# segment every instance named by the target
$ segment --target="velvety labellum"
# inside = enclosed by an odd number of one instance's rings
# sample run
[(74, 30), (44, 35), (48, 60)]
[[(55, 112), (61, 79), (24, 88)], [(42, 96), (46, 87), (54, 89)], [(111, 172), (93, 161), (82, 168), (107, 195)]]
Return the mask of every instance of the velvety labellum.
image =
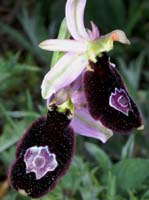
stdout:
[(90, 62), (91, 70), (84, 73), (83, 80), (83, 85), (90, 113), (94, 119), (101, 121), (103, 125), (117, 132), (124, 133), (128, 133), (133, 127), (137, 128), (141, 126), (142, 122), (140, 114), (138, 109), (136, 105), (129, 95), (125, 85), (118, 71), (110, 64), (108, 56), (104, 53), (103, 56), (98, 59), (96, 63)]
[(42, 196), (53, 189), (60, 178), (62, 176), (66, 173), (71, 162), (74, 151), (75, 142), (73, 130), (69, 127), (70, 119), (67, 118), (71, 116), (69, 112), (65, 114), (57, 112), (56, 108), (49, 111), (47, 117), (40, 118), (34, 122), (24, 135), (20, 141), (17, 146), (16, 157), (16, 161), (12, 165), (9, 171), (9, 179), (11, 184), (16, 190), (29, 196), (33, 198), (38, 198)]

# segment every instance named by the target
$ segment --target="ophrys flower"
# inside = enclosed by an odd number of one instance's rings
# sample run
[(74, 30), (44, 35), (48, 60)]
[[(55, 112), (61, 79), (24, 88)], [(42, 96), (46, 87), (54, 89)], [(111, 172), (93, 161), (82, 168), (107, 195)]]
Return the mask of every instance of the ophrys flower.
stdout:
[[(131, 98), (121, 77), (115, 68), (114, 64), (110, 62), (109, 56), (105, 56), (105, 52), (112, 50), (114, 41), (118, 41), (125, 44), (131, 44), (122, 30), (115, 30), (105, 35), (100, 35), (99, 31), (96, 25), (92, 21), (91, 23), (92, 31), (84, 27), (84, 11), (86, 3), (86, 0), (68, 0), (66, 4), (66, 20), (68, 29), (74, 39), (67, 39), (63, 40), (55, 39), (46, 40), (40, 44), (40, 47), (46, 50), (53, 51), (61, 51), (66, 52), (62, 58), (52, 68), (45, 76), (41, 86), (42, 96), (44, 99), (48, 99), (49, 105), (55, 99), (56, 104), (63, 99), (63, 103), (69, 99), (72, 103), (74, 108), (74, 117), (71, 124), (75, 131), (84, 135), (97, 138), (104, 142), (113, 134), (109, 129), (117, 131), (121, 133), (127, 133), (134, 127), (139, 128), (142, 124), (141, 116), (135, 104)], [(73, 86), (77, 82), (79, 85), (79, 89), (74, 89)], [(73, 101), (74, 96), (79, 96), (77, 103)], [(118, 96), (118, 90), (120, 95), (116, 102), (116, 96)], [(117, 120), (122, 121), (119, 124)]]

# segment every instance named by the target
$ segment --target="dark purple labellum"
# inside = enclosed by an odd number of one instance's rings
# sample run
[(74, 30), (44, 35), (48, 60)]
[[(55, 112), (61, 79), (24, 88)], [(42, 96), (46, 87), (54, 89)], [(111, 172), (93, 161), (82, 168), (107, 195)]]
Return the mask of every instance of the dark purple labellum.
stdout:
[(83, 80), (83, 85), (85, 92), (86, 97), (88, 104), (89, 110), (93, 118), (101, 121), (104, 126), (117, 132), (123, 133), (127, 133), (133, 128), (139, 128), (142, 124), (142, 120), (140, 114), (136, 105), (133, 101), (129, 95), (125, 85), (118, 71), (110, 64), (108, 56), (104, 53), (103, 56), (97, 59), (97, 63), (90, 62), (91, 70), (84, 73)]
[(66, 173), (71, 162), (74, 151), (75, 142), (73, 130), (69, 126), (70, 121), (69, 117), (69, 112), (65, 114), (57, 112), (56, 108), (52, 109), (54, 110), (49, 111), (47, 117), (40, 118), (34, 122), (24, 135), (18, 144), (17, 149), (16, 155), (17, 159), (12, 165), (9, 171), (9, 179), (12, 186), (14, 188), (19, 192), (23, 193), (33, 198), (38, 198), (42, 196), (53, 189), (60, 178)]

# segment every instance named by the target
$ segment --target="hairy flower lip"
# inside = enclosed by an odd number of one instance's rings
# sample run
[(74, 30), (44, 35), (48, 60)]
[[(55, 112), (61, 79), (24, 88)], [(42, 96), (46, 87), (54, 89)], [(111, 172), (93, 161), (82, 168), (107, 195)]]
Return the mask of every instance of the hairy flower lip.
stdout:
[[(99, 57), (97, 63), (90, 63), (91, 67), (92, 67), (93, 71), (85, 71), (83, 78), (83, 82), (84, 90), (86, 95), (88, 106), (89, 111), (91, 115), (95, 120), (99, 120), (104, 126), (118, 133), (124, 134), (128, 134), (133, 128), (137, 129), (138, 128), (142, 129), (142, 117), (140, 112), (135, 103), (129, 94), (125, 84), (120, 74), (117, 69), (113, 68), (110, 63), (107, 55), (103, 53), (103, 57)], [(118, 99), (119, 96), (124, 97), (123, 101)], [(128, 106), (124, 108), (123, 105), (127, 105)], [(98, 87), (95, 86), (98, 85)]]
[[(67, 114), (60, 113), (57, 111), (57, 107), (48, 112), (47, 117), (40, 118), (33, 122), (31, 126), (30, 126), (22, 137), (17, 146), (16, 159), (9, 168), (8, 175), (9, 184), (19, 192), (22, 192), (27, 195), (33, 198), (39, 198), (54, 189), (60, 179), (65, 175), (68, 170), (72, 160), (75, 150), (76, 143), (75, 141), (75, 137), (73, 129), (69, 126), (70, 122), (68, 118)], [(25, 153), (27, 149), (36, 146), (41, 147), (48, 146), (49, 151), (55, 154), (58, 165), (53, 172), (49, 172), (40, 179), (35, 178), (34, 172), (26, 173), (24, 158)]]

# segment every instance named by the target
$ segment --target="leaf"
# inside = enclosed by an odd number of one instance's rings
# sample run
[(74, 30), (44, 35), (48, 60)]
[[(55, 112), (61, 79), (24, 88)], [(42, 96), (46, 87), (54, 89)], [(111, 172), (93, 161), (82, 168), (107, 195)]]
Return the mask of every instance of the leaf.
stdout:
[(122, 58), (118, 58), (118, 66), (120, 70), (121, 74), (122, 74), (127, 86), (129, 91), (133, 96), (134, 97), (136, 97), (135, 84), (133, 80), (135, 79), (130, 78), (130, 72), (129, 68), (128, 70), (125, 62)]
[(123, 159), (131, 157), (132, 153), (133, 153), (135, 140), (135, 135), (133, 134), (132, 133), (129, 137), (129, 138), (126, 143), (123, 147), (122, 149), (121, 158)]
[(143, 195), (141, 199), (142, 200), (148, 200), (149, 198), (149, 190), (147, 190)]
[(115, 200), (116, 192), (116, 177), (115, 176), (110, 173), (112, 172), (109, 172), (108, 177), (107, 184), (108, 182), (107, 189), (107, 200)]
[(94, 158), (99, 166), (103, 171), (103, 172), (107, 172), (111, 167), (111, 162), (108, 156), (101, 148), (94, 144), (86, 142), (85, 145), (85, 146), (87, 150)]
[(7, 113), (10, 117), (15, 118), (30, 117), (38, 118), (41, 116), (35, 112), (31, 111), (32, 112), (28, 111), (8, 111)]
[(6, 119), (8, 123), (7, 122), (4, 128), (4, 132), (3, 130), (2, 136), (0, 136), (0, 153), (8, 149), (12, 146), (15, 145), (24, 132), (26, 128), (27, 124), (28, 123), (24, 120), (20, 121), (13, 120), (8, 114), (8, 113), (3, 106), (3, 105), (0, 104), (0, 110), (2, 114), (3, 112), (3, 114)]
[(144, 52), (140, 54), (137, 59), (134, 60), (130, 62), (128, 67), (127, 68), (126, 64), (122, 58), (118, 58), (118, 61), (120, 70), (122, 73), (127, 83), (131, 90), (133, 89), (135, 91), (138, 89), (141, 75), (141, 71), (144, 61), (144, 56), (145, 56)]
[(20, 195), (22, 194), (17, 194), (16, 198), (14, 199), (17, 200), (30, 200), (32, 199), (26, 196)]
[(14, 144), (13, 146), (12, 146), (8, 149), (6, 151), (0, 152), (0, 157), (4, 164), (6, 168), (7, 169), (9, 165), (10, 165), (13, 160), (15, 160), (15, 154), (16, 148)]
[[(19, 124), (19, 122), (15, 124), (14, 121), (13, 122), (13, 126), (9, 124), (10, 125), (6, 125), (4, 129), (4, 131), (1, 137), (0, 138), (0, 153), (6, 150), (17, 143), (17, 142), (22, 135), (25, 130), (26, 126), (27, 125), (23, 122), (20, 122)], [(17, 126), (15, 128), (14, 125), (15, 125)]]
[(2, 22), (0, 22), (0, 30), (4, 33), (10, 35), (12, 39), (19, 43), (26, 49), (29, 51), (33, 50), (32, 49), (32, 46), (31, 45), (23, 35), (23, 34), (18, 31), (17, 30)]
[[(29, 40), (32, 45), (32, 53), (37, 56), (37, 58), (44, 62), (48, 63), (49, 61), (49, 56), (47, 55), (52, 55), (47, 53), (46, 53), (41, 50), (38, 46), (38, 45), (43, 39), (48, 37), (48, 34), (44, 26), (43, 19), (42, 21), (42, 16), (38, 14), (34, 14), (36, 13), (34, 12), (33, 16), (29, 16), (29, 14), (26, 8), (24, 7), (20, 15), (18, 15), (18, 19), (20, 22), (24, 31), (28, 37)], [(37, 6), (36, 3), (35, 5)]]
[(135, 189), (142, 185), (144, 181), (148, 178), (149, 178), (149, 159), (142, 159), (139, 158), (135, 159), (126, 159), (122, 161), (121, 161), (113, 166), (111, 172), (112, 170), (112, 174), (116, 177), (116, 181), (117, 187), (118, 188), (121, 190), (126, 191), (131, 189)]
[(139, 22), (142, 18), (143, 16), (143, 8), (141, 4), (140, 6), (140, 3), (136, 1), (137, 2), (131, 1), (130, 1), (128, 17), (127, 23), (128, 22), (127, 24), (126, 22), (126, 28), (128, 35), (131, 35), (133, 30), (135, 27)]
[(132, 191), (129, 191), (129, 199), (132, 200), (138, 200), (136, 197), (136, 195), (135, 197)]
[[(17, 193), (13, 191), (10, 191), (5, 197), (4, 196), (2, 200), (15, 200), (16, 198)], [(21, 200), (21, 199), (20, 198), (20, 200)]]

